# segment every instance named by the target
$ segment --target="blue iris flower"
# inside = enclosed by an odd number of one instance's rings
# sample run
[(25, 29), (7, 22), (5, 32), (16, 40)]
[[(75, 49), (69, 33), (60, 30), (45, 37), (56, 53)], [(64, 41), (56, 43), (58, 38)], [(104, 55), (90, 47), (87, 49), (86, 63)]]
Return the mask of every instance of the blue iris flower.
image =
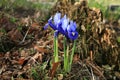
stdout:
[(76, 26), (76, 22), (70, 21), (70, 23), (67, 28), (68, 36), (70, 39), (74, 40), (78, 38), (78, 33), (76, 29), (77, 27)]
[(56, 13), (53, 19), (52, 16), (48, 21), (48, 22), (44, 27), (44, 29), (47, 29), (49, 25), (53, 30), (55, 30), (54, 36), (57, 37), (60, 32), (62, 34), (66, 36), (64, 37), (71, 38), (69, 39), (73, 40), (77, 39), (78, 35), (78, 32), (76, 30), (76, 23), (72, 21), (69, 22), (69, 20), (66, 16), (66, 14), (62, 19), (61, 17), (61, 13)]
[(75, 22), (71, 21), (69, 23), (69, 18), (68, 20), (67, 18), (62, 21), (62, 26), (60, 27), (61, 29), (60, 30), (62, 33), (64, 35), (68, 38), (72, 40), (74, 40), (78, 38), (78, 33), (76, 29), (77, 27), (75, 26), (77, 26)]
[(63, 18), (61, 20), (61, 13), (56, 13), (53, 20), (52, 16), (48, 21), (48, 22), (44, 27), (44, 29), (47, 29), (49, 25), (53, 30), (55, 30), (54, 36), (57, 37), (59, 32), (58, 29), (60, 25), (61, 27), (61, 25)]
[(61, 20), (61, 24), (58, 28), (58, 31), (64, 35), (68, 38), (67, 29), (67, 27), (69, 23), (69, 19), (66, 18), (66, 14)]

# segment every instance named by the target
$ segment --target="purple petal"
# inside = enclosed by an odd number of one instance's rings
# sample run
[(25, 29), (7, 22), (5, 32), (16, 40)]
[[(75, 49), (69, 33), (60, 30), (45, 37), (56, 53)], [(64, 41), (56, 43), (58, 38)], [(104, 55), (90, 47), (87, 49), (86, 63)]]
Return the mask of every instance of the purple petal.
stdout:
[(64, 19), (68, 19), (67, 18), (65, 14), (64, 16), (61, 20), (63, 21)]
[(59, 31), (57, 30), (55, 30), (54, 35), (54, 37), (58, 37)]
[(73, 21), (70, 21), (70, 25), (67, 27), (67, 31), (70, 32), (74, 32), (76, 29), (76, 23), (74, 22), (73, 24)]
[(72, 26), (68, 25), (67, 30), (68, 32), (72, 32), (71, 27)]
[(61, 17), (61, 13), (56, 13), (54, 17), (54, 24), (57, 25), (60, 21)]
[(62, 27), (64, 31), (66, 31), (69, 23), (69, 19), (64, 19), (62, 22)]
[(60, 21), (56, 26), (57, 30), (60, 26), (61, 28), (62, 22), (62, 21)]
[(76, 29), (76, 23), (74, 22), (73, 24), (73, 21), (70, 21), (70, 27), (69, 31), (75, 31)]
[(48, 21), (48, 23), (52, 29), (56, 30), (57, 28), (56, 27), (52, 22), (52, 16)]
[(75, 31), (77, 27), (76, 22), (72, 23), (74, 24)]
[(76, 31), (74, 32), (68, 32), (68, 37), (72, 40), (74, 40), (78, 38), (78, 32)]
[(44, 29), (45, 30), (48, 28), (49, 24), (47, 24), (49, 23), (45, 24)]
[(50, 20), (51, 22), (53, 18), (51, 16), (49, 20), (47, 21), (49, 22)]
[(62, 18), (61, 19), (57, 25), (56, 26), (57, 28), (62, 26), (62, 23), (65, 18), (66, 20), (66, 15)]
[(69, 32), (72, 32), (73, 22), (74, 21), (70, 21), (70, 23), (67, 28), (68, 33)]
[(59, 25), (58, 30), (61, 34), (66, 35), (65, 32), (61, 26), (60, 27)]

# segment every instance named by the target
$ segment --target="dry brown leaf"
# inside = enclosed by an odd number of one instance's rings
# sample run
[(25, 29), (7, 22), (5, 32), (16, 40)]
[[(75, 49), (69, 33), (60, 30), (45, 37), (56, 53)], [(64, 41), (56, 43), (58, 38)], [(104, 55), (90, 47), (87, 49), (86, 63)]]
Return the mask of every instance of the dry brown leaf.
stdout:
[(48, 51), (42, 47), (34, 46), (34, 49), (38, 50), (37, 51), (46, 53)]
[(35, 23), (35, 22), (31, 24), (31, 27), (35, 28), (39, 28), (40, 24), (39, 26), (39, 23)]
[(17, 43), (21, 41), (23, 39), (23, 35), (21, 33), (18, 29), (13, 28), (12, 30), (8, 32), (8, 36), (11, 38), (9, 39)]
[(43, 44), (48, 45), (52, 45), (53, 44), (53, 40), (48, 40), (50, 41), (47, 41)]
[(31, 58), (35, 63), (36, 60), (40, 62), (42, 62), (42, 54), (38, 52)]
[(20, 52), (20, 56), (22, 57), (26, 57), (30, 55), (29, 54), (27, 51), (23, 50)]
[(39, 27), (39, 23), (34, 23), (36, 22), (32, 23), (30, 28), (28, 34), (30, 34), (34, 32), (34, 33), (38, 33), (40, 25)]
[(52, 50), (44, 49), (46, 48), (42, 47), (34, 46), (34, 49), (40, 52), (47, 53), (52, 53)]
[(63, 50), (63, 42), (62, 44), (63, 37), (61, 37), (60, 39), (59, 37), (58, 44), (58, 48), (61, 50)]
[(22, 58), (18, 60), (18, 64), (23, 65), (23, 64), (25, 60), (26, 59)]
[(26, 26), (30, 26), (32, 24), (32, 20), (29, 15), (28, 17), (24, 18), (21, 19), (21, 23)]
[(60, 63), (61, 62), (56, 62), (52, 64), (52, 70), (51, 68), (49, 75), (50, 73), (51, 79), (52, 80), (55, 74), (55, 72), (57, 69)]
[(79, 55), (75, 54), (73, 58), (74, 63), (75, 62), (79, 61)]
[(40, 17), (40, 11), (36, 12), (34, 15), (35, 20), (36, 19)]

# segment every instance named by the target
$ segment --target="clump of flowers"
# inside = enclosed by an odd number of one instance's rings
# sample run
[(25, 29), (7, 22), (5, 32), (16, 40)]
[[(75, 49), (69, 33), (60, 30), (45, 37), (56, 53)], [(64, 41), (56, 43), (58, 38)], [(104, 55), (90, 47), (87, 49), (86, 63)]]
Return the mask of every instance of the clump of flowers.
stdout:
[[(51, 17), (48, 21), (48, 22), (44, 27), (44, 29), (47, 29), (49, 25), (54, 31), (54, 62), (58, 62), (59, 61), (58, 56), (58, 34), (60, 34), (60, 33), (64, 35), (65, 36), (64, 43), (64, 69), (67, 73), (68, 72), (71, 70), (71, 66), (74, 53), (75, 49), (75, 44), (76, 40), (78, 37), (78, 33), (76, 29), (77, 27), (76, 22), (74, 22), (68, 18), (67, 17), (65, 14), (64, 17), (61, 17), (61, 13), (56, 13), (54, 17)], [(69, 40), (69, 39), (73, 41), (74, 42), (73, 45), (72, 52), (73, 53), (69, 54), (69, 44), (67, 40)]]

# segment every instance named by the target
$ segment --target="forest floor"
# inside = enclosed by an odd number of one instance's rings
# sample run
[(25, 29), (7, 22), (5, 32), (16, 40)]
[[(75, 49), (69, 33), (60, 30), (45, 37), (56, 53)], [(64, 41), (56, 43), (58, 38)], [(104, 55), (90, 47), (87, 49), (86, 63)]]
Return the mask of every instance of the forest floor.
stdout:
[[(53, 31), (50, 29), (44, 30), (43, 28), (49, 18), (44, 17), (48, 14), (46, 10), (44, 12), (32, 9), (27, 9), (23, 7), (17, 7), (13, 9), (9, 9), (4, 7), (0, 7), (0, 80), (50, 80), (52, 76), (54, 80), (58, 79), (59, 80), (116, 80), (120, 79), (120, 65), (118, 65), (119, 62), (112, 65), (108, 64), (103, 65), (105, 64), (100, 65), (94, 61), (90, 61), (90, 56), (86, 58), (82, 59), (81, 59), (77, 53), (74, 56), (73, 63), (71, 72), (64, 75), (63, 71), (59, 68), (57, 72), (53, 67), (51, 70), (51, 61), (53, 57)], [(110, 26), (112, 26), (112, 28), (115, 32), (117, 37), (118, 45), (118, 52), (120, 55), (120, 21), (116, 20), (112, 21), (108, 21), (105, 25)], [(63, 46), (62, 42), (59, 42), (59, 49), (63, 49), (62, 44)], [(60, 67), (63, 67), (63, 62), (59, 62)], [(60, 51), (60, 56), (64, 54)], [(62, 40), (62, 37), (59, 38)], [(49, 17), (51, 16), (46, 16)]]

